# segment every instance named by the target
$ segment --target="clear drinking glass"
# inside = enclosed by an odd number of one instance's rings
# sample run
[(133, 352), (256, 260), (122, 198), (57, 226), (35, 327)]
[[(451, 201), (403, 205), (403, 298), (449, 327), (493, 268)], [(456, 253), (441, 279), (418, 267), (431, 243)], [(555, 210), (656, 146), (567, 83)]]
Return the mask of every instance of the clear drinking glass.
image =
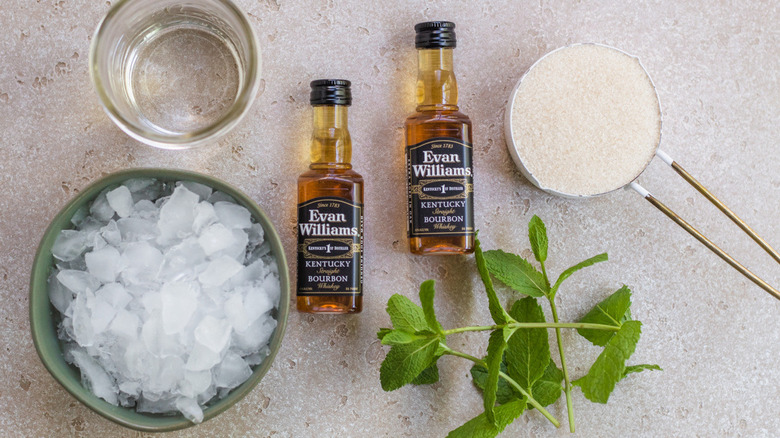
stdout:
[(90, 68), (92, 81), (108, 115), (122, 130), (135, 139), (153, 146), (169, 149), (183, 149), (203, 144), (223, 135), (239, 122), (249, 108), (257, 93), (261, 64), (259, 47), (256, 35), (245, 14), (229, 0), (119, 0), (109, 11), (96, 30), (90, 49)]

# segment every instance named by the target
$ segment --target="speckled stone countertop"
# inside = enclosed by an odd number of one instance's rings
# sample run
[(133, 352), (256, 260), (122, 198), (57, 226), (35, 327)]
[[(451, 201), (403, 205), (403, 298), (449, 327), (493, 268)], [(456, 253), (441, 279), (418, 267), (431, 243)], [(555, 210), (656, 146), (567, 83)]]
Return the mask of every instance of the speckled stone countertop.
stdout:
[[(384, 393), (379, 386), (379, 366), (386, 352), (375, 338), (376, 329), (389, 323), (383, 307), (393, 292), (414, 296), (421, 280), (438, 279), (437, 308), (446, 327), (489, 322), (489, 317), (472, 258), (411, 257), (406, 250), (402, 121), (413, 110), (416, 67), (412, 25), (433, 18), (457, 22), (456, 68), (463, 111), (474, 120), (476, 211), (483, 245), (530, 255), (525, 235), (526, 223), (534, 213), (546, 220), (552, 244), (547, 268), (556, 273), (585, 257), (607, 250), (611, 260), (572, 276), (559, 296), (562, 320), (576, 319), (624, 282), (634, 290), (633, 315), (644, 322), (643, 335), (632, 362), (659, 363), (665, 371), (637, 374), (620, 383), (606, 406), (590, 404), (575, 390), (574, 402), (579, 436), (776, 436), (780, 431), (780, 329), (780, 304), (729, 267), (634, 193), (623, 191), (583, 202), (548, 196), (520, 177), (505, 148), (503, 121), (505, 103), (519, 76), (546, 51), (575, 42), (602, 42), (639, 56), (657, 85), (664, 116), (663, 149), (699, 178), (771, 243), (780, 247), (780, 8), (776, 1), (706, 2), (691, 0), (623, 2), (568, 1), (402, 2), (239, 0), (255, 26), (263, 48), (264, 72), (259, 96), (245, 120), (229, 135), (210, 147), (181, 152), (159, 151), (129, 139), (104, 115), (89, 81), (87, 62), (91, 34), (111, 2), (62, 0), (4, 0), (0, 6), (0, 44), (4, 60), (0, 74), (0, 324), (0, 436), (142, 436), (113, 424), (82, 406), (53, 380), (39, 361), (28, 333), (28, 279), (35, 248), (49, 220), (75, 193), (103, 174), (133, 166), (162, 166), (189, 169), (219, 177), (243, 189), (267, 211), (282, 235), (289, 260), (295, 260), (295, 179), (307, 166), (310, 119), (308, 84), (311, 79), (337, 76), (353, 80), (354, 103), (349, 113), (356, 169), (366, 177), (366, 232), (365, 311), (358, 316), (334, 317), (291, 314), (285, 341), (270, 372), (249, 396), (215, 420), (171, 436), (438, 437), (482, 411), (481, 398), (468, 379), (469, 364), (455, 357), (441, 361), (441, 383)], [(780, 267), (659, 159), (640, 178), (642, 184), (770, 283), (780, 286)], [(511, 424), (505, 436), (567, 436), (566, 427), (557, 430), (535, 411)], [(571, 332), (564, 333), (573, 377), (582, 375), (597, 352)], [(479, 356), (488, 339), (480, 333), (452, 337), (451, 344)], [(565, 421), (565, 404), (559, 401), (550, 411)]]

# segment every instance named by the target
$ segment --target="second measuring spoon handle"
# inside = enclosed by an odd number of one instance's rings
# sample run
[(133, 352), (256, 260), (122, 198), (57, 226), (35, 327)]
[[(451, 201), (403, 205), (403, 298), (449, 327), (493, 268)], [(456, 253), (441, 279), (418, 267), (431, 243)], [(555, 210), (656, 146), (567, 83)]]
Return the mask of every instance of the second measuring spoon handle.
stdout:
[(683, 219), (668, 207), (652, 195), (638, 183), (632, 182), (629, 186), (642, 196), (671, 219), (678, 225), (698, 240), (739, 272), (777, 299), (780, 300), (780, 292), (771, 286), (766, 282), (754, 274), (730, 255), (717, 246), (699, 231)]
[(682, 167), (667, 154), (659, 149), (655, 154), (663, 161), (671, 167), (686, 181), (698, 191), (721, 211), (747, 234), (772, 257), (780, 264), (780, 253), (773, 248), (746, 223), (741, 219), (728, 207)]

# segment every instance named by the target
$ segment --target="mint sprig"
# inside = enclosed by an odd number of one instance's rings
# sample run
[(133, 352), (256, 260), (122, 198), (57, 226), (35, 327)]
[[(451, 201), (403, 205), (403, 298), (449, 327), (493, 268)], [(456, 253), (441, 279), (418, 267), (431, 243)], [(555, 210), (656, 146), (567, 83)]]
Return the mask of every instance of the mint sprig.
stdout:
[[(547, 230), (542, 220), (535, 215), (529, 223), (528, 234), (531, 248), (539, 268), (519, 256), (499, 250), (482, 251), (479, 239), (475, 243), (475, 261), (488, 298), (488, 308), (494, 324), (445, 329), (435, 315), (435, 289), (433, 279), (423, 282), (419, 291), (420, 306), (400, 294), (392, 295), (386, 308), (394, 328), (381, 328), (377, 334), (383, 344), (391, 347), (379, 370), (383, 390), (391, 391), (408, 384), (430, 384), (439, 381), (438, 360), (445, 355), (458, 357), (474, 362), (471, 373), (474, 384), (483, 392), (484, 412), (451, 432), (447, 437), (494, 437), (528, 409), (536, 409), (558, 428), (560, 423), (545, 407), (556, 402), (565, 394), (570, 431), (574, 433), (574, 418), (571, 394), (574, 386), (578, 386), (589, 401), (606, 404), (616, 384), (628, 375), (646, 370), (661, 370), (660, 366), (651, 364), (625, 365), (634, 351), (641, 335), (641, 322), (631, 319), (631, 291), (624, 286), (598, 304), (577, 322), (559, 322), (555, 298), (563, 282), (580, 269), (608, 260), (606, 253), (592, 257), (565, 270), (551, 286), (545, 264), (548, 254)], [(603, 350), (585, 375), (573, 381), (569, 377), (560, 329), (574, 328), (584, 338)], [(470, 331), (490, 331), (486, 355), (482, 359), (448, 347), (447, 336)], [(525, 297), (504, 308), (495, 290), (493, 278)], [(547, 330), (555, 329), (560, 369), (553, 360)], [(546, 298), (554, 321), (548, 323), (536, 298)]]

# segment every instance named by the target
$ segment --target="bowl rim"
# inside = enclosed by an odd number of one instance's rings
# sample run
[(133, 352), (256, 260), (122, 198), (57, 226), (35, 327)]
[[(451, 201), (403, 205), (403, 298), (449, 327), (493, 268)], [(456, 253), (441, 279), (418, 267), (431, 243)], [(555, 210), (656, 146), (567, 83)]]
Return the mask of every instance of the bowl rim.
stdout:
[(36, 251), (31, 271), (29, 298), (29, 312), (31, 335), (37, 353), (45, 368), (64, 389), (88, 408), (105, 418), (124, 427), (144, 432), (158, 432), (178, 430), (197, 425), (181, 415), (164, 415), (139, 413), (131, 409), (113, 405), (97, 397), (81, 385), (80, 378), (70, 379), (67, 374), (76, 377), (78, 372), (64, 361), (53, 318), (55, 310), (49, 300), (47, 283), (53, 260), (51, 247), (59, 231), (65, 228), (76, 211), (96, 196), (105, 188), (132, 178), (153, 178), (166, 181), (191, 181), (208, 185), (214, 189), (225, 192), (248, 209), (263, 228), (277, 262), (280, 281), (280, 299), (277, 314), (277, 325), (269, 341), (269, 355), (259, 364), (255, 366), (249, 379), (234, 389), (224, 398), (216, 401), (204, 409), (204, 422), (227, 410), (251, 392), (269, 370), (280, 347), (285, 333), (290, 307), (289, 272), (281, 239), (271, 221), (262, 208), (241, 190), (215, 177), (187, 170), (164, 168), (134, 168), (114, 172), (97, 179), (66, 203), (53, 218), (46, 229)]

